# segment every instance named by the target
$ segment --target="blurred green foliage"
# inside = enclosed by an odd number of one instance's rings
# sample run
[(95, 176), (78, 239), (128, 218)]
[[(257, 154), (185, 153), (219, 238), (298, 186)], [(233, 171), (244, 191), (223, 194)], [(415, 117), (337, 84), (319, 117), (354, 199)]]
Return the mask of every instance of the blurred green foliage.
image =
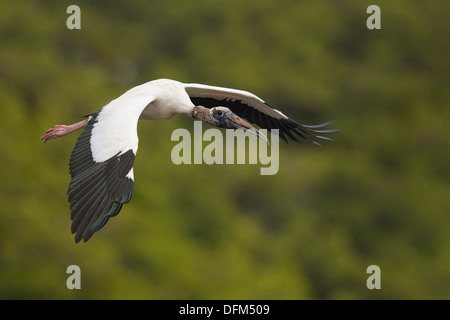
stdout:
[[(450, 3), (446, 1), (288, 1), (261, 0), (191, 1), (76, 1), (81, 10), (81, 30), (66, 29), (68, 1), (10, 1), (0, 1), (0, 184), (0, 299), (450, 299), (450, 154), (449, 61)], [(301, 123), (314, 124), (334, 119), (343, 132), (321, 148), (280, 143), (280, 171), (274, 176), (259, 176), (259, 165), (174, 165), (169, 157), (176, 142), (170, 141), (171, 132), (180, 126), (192, 130), (192, 120), (179, 116), (169, 121), (141, 122), (138, 129), (141, 142), (135, 164), (136, 188), (131, 202), (87, 243), (75, 244), (70, 231), (70, 213), (65, 192), (69, 181), (68, 161), (78, 133), (43, 144), (38, 139), (49, 126), (78, 122), (81, 116), (95, 111), (131, 87), (159, 77), (243, 89), (255, 93)], [(381, 267), (381, 290), (366, 289), (366, 268), (373, 264)], [(68, 290), (66, 268), (73, 264), (81, 267), (82, 290)], [(372, 3), (381, 6), (381, 30), (366, 29), (367, 9)]]

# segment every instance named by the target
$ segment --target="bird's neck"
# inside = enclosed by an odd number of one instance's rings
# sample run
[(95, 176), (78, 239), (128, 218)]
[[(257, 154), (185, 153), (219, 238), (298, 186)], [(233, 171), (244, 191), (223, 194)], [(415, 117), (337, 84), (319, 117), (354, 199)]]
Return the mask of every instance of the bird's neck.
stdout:
[(206, 122), (211, 123), (213, 123), (213, 119), (214, 120), (210, 109), (206, 108), (202, 106), (196, 106), (192, 111), (192, 118)]

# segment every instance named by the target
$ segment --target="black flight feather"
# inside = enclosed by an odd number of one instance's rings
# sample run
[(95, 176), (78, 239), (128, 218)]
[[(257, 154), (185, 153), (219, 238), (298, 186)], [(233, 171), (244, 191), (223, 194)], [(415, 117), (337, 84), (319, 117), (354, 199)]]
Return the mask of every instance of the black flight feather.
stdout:
[(90, 142), (93, 128), (101, 111), (88, 115), (92, 117), (84, 130), (78, 139), (76, 144), (72, 152), (69, 166), (71, 177), (72, 178), (68, 188), (68, 200), (70, 204), (72, 225), (71, 230), (75, 235), (75, 241), (79, 242), (82, 238), (86, 243), (94, 233), (102, 228), (110, 218), (118, 214), (121, 209), (123, 204), (128, 203), (131, 199), (134, 183), (127, 175), (132, 169), (135, 157), (132, 150), (117, 154), (104, 162), (95, 162), (92, 155)]
[[(217, 99), (209, 97), (196, 97), (191, 95), (190, 98), (194, 105), (200, 105), (207, 108), (211, 108), (219, 106), (223, 106), (228, 108), (237, 115), (253, 124), (257, 124), (260, 128), (269, 129), (279, 129), (279, 136), (287, 143), (286, 135), (293, 140), (299, 143), (301, 143), (295, 135), (303, 139), (303, 141), (309, 141), (320, 146), (319, 142), (316, 140), (331, 140), (333, 139), (317, 134), (329, 134), (341, 132), (339, 130), (315, 130), (315, 129), (325, 127), (335, 122), (333, 121), (317, 125), (302, 125), (289, 118), (281, 118), (277, 119), (268, 115), (237, 99), (235, 100), (227, 98), (223, 99)], [(264, 104), (269, 108), (273, 108), (266, 103)]]

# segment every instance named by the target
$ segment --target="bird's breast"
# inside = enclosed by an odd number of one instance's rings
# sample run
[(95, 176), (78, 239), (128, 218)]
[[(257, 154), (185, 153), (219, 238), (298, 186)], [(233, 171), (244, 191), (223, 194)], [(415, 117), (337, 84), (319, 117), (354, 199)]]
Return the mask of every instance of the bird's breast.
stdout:
[(167, 101), (164, 99), (159, 99), (147, 105), (141, 114), (139, 120), (165, 120), (171, 118), (177, 114), (184, 114), (188, 115), (191, 113), (194, 106), (188, 104), (184, 101)]

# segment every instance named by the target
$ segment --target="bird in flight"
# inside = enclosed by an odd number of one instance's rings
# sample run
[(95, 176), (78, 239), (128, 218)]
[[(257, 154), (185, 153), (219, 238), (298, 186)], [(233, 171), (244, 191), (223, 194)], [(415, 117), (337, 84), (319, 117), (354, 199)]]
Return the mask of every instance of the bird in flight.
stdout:
[(76, 143), (71, 155), (69, 165), (71, 180), (67, 191), (72, 220), (71, 231), (75, 236), (76, 244), (81, 240), (88, 241), (94, 233), (101, 229), (110, 218), (118, 214), (123, 205), (131, 200), (134, 184), (133, 165), (138, 147), (137, 124), (139, 120), (158, 120), (169, 119), (178, 114), (183, 114), (196, 120), (200, 120), (220, 128), (241, 129), (255, 135), (267, 142), (267, 138), (257, 129), (249, 123), (255, 124), (264, 129), (278, 129), (279, 136), (287, 143), (287, 137), (297, 142), (308, 141), (318, 145), (320, 140), (332, 140), (325, 135), (339, 132), (339, 130), (322, 129), (334, 121), (312, 126), (299, 124), (270, 106), (257, 96), (246, 91), (199, 84), (187, 84), (167, 79), (159, 79), (142, 84), (131, 89), (99, 110), (91, 114), (84, 120), (71, 125), (56, 125), (46, 131), (41, 138), (44, 142), (64, 136), (79, 129), (84, 128)]

